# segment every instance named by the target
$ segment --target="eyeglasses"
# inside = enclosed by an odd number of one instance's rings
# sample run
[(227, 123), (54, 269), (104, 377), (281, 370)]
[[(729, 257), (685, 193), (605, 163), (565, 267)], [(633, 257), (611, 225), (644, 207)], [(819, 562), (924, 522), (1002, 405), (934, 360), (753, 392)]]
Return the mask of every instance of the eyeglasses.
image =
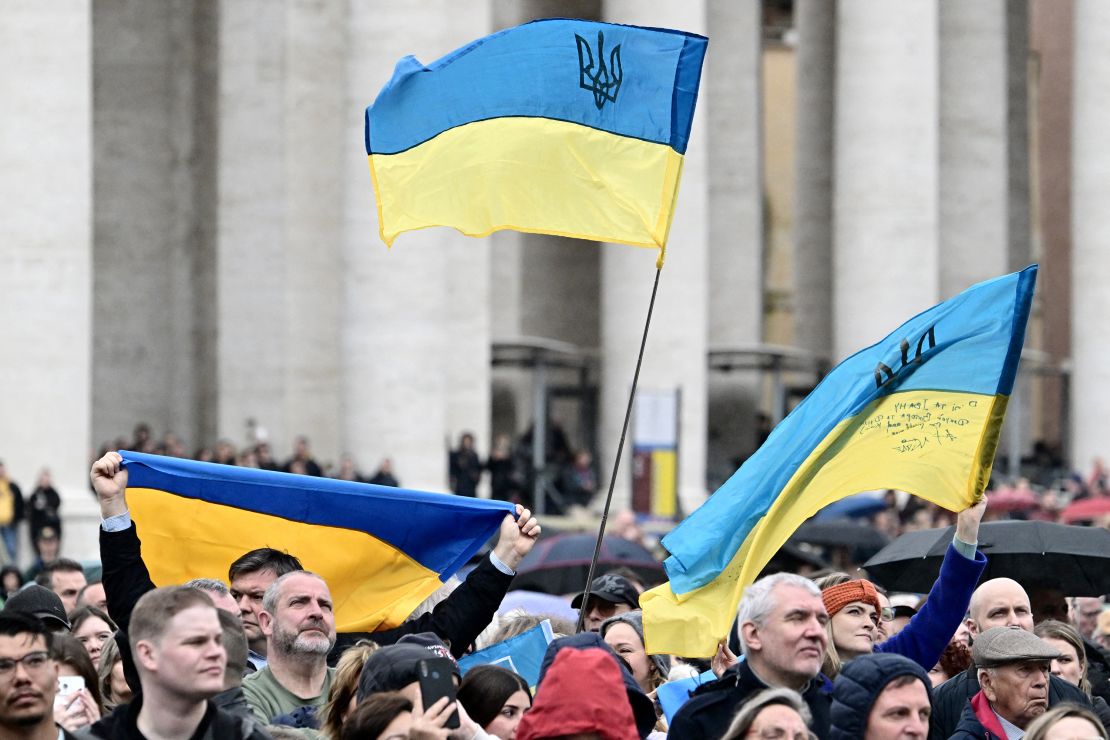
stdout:
[(879, 616), (882, 622), (889, 622), (893, 621), (894, 617), (893, 609), (889, 607), (885, 607), (880, 611)]
[(27, 672), (32, 672), (40, 670), (45, 667), (50, 657), (46, 651), (37, 651), (29, 653), (18, 659), (6, 658), (0, 658), (0, 678), (8, 678), (14, 674), (17, 665), (22, 664)]

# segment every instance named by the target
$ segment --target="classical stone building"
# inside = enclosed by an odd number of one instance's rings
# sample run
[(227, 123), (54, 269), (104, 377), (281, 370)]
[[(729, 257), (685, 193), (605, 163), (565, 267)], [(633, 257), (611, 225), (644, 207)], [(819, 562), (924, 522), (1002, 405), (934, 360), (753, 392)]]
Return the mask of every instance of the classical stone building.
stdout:
[[(1110, 406), (1110, 379), (1105, 377), (1110, 231), (1101, 210), (1110, 190), (1110, 150), (1101, 135), (1109, 118), (1110, 10), (1101, 0), (571, 0), (428, 0), (412, 3), (359, 0), (4, 0), (0, 5), (0, 297), (0, 459), (27, 489), (41, 466), (51, 466), (75, 521), (95, 518), (85, 476), (94, 450), (143, 421), (196, 447), (225, 437), (240, 445), (262, 426), (280, 457), (303, 432), (324, 462), (350, 450), (366, 468), (388, 454), (406, 485), (437, 490), (446, 487), (445, 451), (463, 429), (476, 432), (483, 455), (494, 432), (523, 433), (537, 416), (560, 418), (575, 445), (595, 448), (605, 480), (614, 456), (654, 273), (654, 257), (645, 250), (505, 232), (477, 241), (443, 228), (404, 234), (390, 251), (380, 243), (362, 135), (362, 114), (403, 54), (430, 61), (474, 38), (542, 16), (574, 16), (708, 33), (711, 45), (640, 385), (647, 390), (680, 391), (679, 494), (688, 510), (756, 444), (755, 413), (775, 418), (814, 381), (814, 360), (835, 360), (877, 340), (907, 317), (973, 283), (1039, 260), (1042, 270), (1028, 363), (1004, 453), (1015, 458), (1043, 438), (1083, 467), (1104, 450), (1099, 421)], [(95, 528), (70, 527), (75, 555), (92, 550)], [(620, 476), (617, 496), (627, 502), (630, 476)]]

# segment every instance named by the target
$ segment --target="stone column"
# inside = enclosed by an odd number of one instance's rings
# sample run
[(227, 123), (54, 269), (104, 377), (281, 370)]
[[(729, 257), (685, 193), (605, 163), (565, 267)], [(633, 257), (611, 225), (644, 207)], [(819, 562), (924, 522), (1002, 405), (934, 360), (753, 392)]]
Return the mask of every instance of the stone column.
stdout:
[(268, 431), (275, 456), (282, 460), (289, 452), (285, 403), (286, 376), (291, 348), (287, 341), (288, 307), (286, 243), (285, 92), (285, 73), (287, 31), (284, 6), (259, 0), (221, 3), (219, 20), (218, 143), (217, 301), (218, 435), (240, 445), (247, 441), (248, 420), (254, 420)]
[[(696, 112), (668, 248), (640, 379), (640, 388), (662, 390), (681, 389), (682, 401), (680, 421), (679, 496), (685, 511), (690, 511), (704, 500), (706, 455), (706, 358), (708, 334), (709, 248), (708, 120), (704, 96)], [(654, 252), (615, 244), (602, 245), (601, 300), (601, 335), (602, 357), (600, 408), (601, 412), (599, 478), (607, 485), (614, 461), (654, 276)], [(606, 21), (674, 28), (706, 34), (707, 16), (704, 2), (679, 4), (653, 0), (611, 0), (604, 3)], [(614, 511), (628, 506), (630, 501), (631, 449), (625, 448), (614, 498)]]
[(92, 202), (92, 72), (90, 3), (76, 1), (49, 3), (24, 0), (5, 4), (0, 29), (0, 91), (5, 111), (0, 120), (0, 201), (4, 204), (2, 260), (0, 267), (0, 341), (5, 357), (0, 366), (0, 457), (12, 478), (29, 494), (41, 469), (49, 466), (64, 500), (63, 511), (67, 518), (65, 553), (80, 558), (95, 555), (95, 528), (91, 524), (92, 505), (88, 495), (90, 404)]
[(147, 422), (156, 436), (172, 430), (191, 447), (204, 441), (209, 404), (202, 399), (213, 355), (198, 343), (201, 322), (214, 298), (203, 289), (215, 270), (209, 255), (208, 225), (216, 221), (210, 202), (215, 186), (215, 148), (206, 128), (213, 118), (215, 76), (208, 73), (218, 53), (214, 36), (215, 2), (132, 3), (109, 0), (96, 3), (92, 17), (93, 103), (94, 241), (92, 383), (92, 442), (96, 446), (129, 436), (135, 423)]
[(1077, 0), (1074, 13), (1074, 117), (1072, 127), (1072, 255), (1071, 352), (1073, 368), (1072, 421), (1073, 464), (1077, 469), (1087, 470), (1095, 458), (1107, 455), (1103, 422), (1110, 411), (1110, 365), (1106, 361), (1106, 349), (1110, 344), (1110, 328), (1105, 320), (1110, 313), (1110, 224), (1106, 218), (1106, 204), (1110, 195), (1110, 154), (1106, 150), (1103, 134), (1110, 125), (1110, 99), (1106, 94), (1110, 81), (1110, 56), (1106, 52), (1110, 36), (1110, 5), (1088, 0)]
[[(1038, 61), (1038, 80), (1035, 115), (1038, 124), (1035, 130), (1036, 176), (1035, 187), (1040, 270), (1037, 289), (1042, 326), (1042, 347), (1056, 364), (1068, 361), (1071, 350), (1071, 239), (1073, 40), (1073, 3), (1050, 0), (1034, 0), (1030, 5), (1030, 43)], [(1050, 378), (1046, 380), (1042, 403), (1045, 439), (1059, 443), (1065, 461), (1074, 466), (1089, 464), (1089, 460), (1081, 460), (1070, 455), (1068, 414), (1069, 404), (1061, 378)]]
[(834, 215), (834, 351), (838, 360), (878, 341), (908, 318), (936, 302), (938, 294), (937, 143), (937, 70), (938, 8), (932, 0), (910, 0), (895, 4), (840, 0), (838, 7)]
[(467, 319), (466, 312), (488, 312), (488, 296), (480, 285), (467, 284), (478, 272), (451, 272), (465, 263), (468, 271), (488, 271), (488, 244), (442, 228), (401, 234), (390, 251), (379, 240), (373, 190), (364, 148), (362, 112), (390, 76), (397, 60), (408, 53), (429, 62), (488, 32), (489, 19), (485, 12), (471, 13), (445, 0), (406, 6), (386, 15), (366, 4), (351, 4), (347, 20), (347, 121), (344, 158), (343, 257), (345, 266), (341, 327), (345, 447), (367, 461), (390, 455), (403, 485), (432, 490), (447, 489), (447, 444), (453, 443), (451, 423), (472, 415), (484, 402), (483, 417), (466, 426), (483, 438), (488, 436), (488, 390), (488, 318)]
[(833, 182), (833, 142), (835, 99), (836, 25), (836, 0), (798, 0), (795, 6), (797, 38), (795, 197), (795, 280), (794, 305), (796, 346), (826, 356), (832, 352), (833, 322), (832, 300)]
[(707, 151), (713, 152), (708, 164), (709, 200), (709, 341), (711, 346), (730, 346), (761, 341), (763, 316), (763, 177), (762, 158), (761, 9), (758, 0), (742, 0), (727, 3), (709, 2), (706, 11), (708, 26), (712, 31), (696, 116), (706, 121)]
[[(706, 3), (707, 25), (712, 31), (697, 115), (706, 121), (709, 197), (708, 218), (709, 348), (724, 349), (755, 345), (762, 341), (764, 314), (764, 183), (762, 127), (762, 24), (760, 3), (755, 0), (743, 0), (727, 3)], [(707, 465), (717, 479), (731, 475), (737, 455), (752, 451), (757, 444), (754, 420), (759, 406), (760, 378), (755, 372), (734, 372), (707, 377)]]
[[(347, 48), (343, 43), (348, 4), (331, 0), (296, 0), (287, 5), (285, 16), (286, 29), (284, 111), (285, 190), (286, 306), (285, 330), (287, 357), (284, 381), (286, 436), (303, 433), (309, 436), (320, 461), (334, 460), (341, 453), (342, 405), (340, 318), (343, 284), (343, 177), (347, 121), (358, 114), (347, 107), (345, 81)], [(364, 468), (375, 462), (369, 459), (358, 460)]]
[(972, 284), (1009, 271), (1009, 169), (1007, 16), (1005, 0), (965, 3), (958, 0), (941, 0), (939, 7), (940, 24), (939, 237), (940, 296), (949, 298)]
[(339, 365), (342, 264), (342, 165), (346, 94), (344, 84), (346, 46), (342, 42), (346, 7), (341, 3), (300, 1), (283, 4), (260, 2), (222, 2), (220, 19), (218, 215), (217, 254), (218, 432), (238, 444), (247, 442), (251, 421), (265, 429), (276, 459), (289, 456), (294, 435), (307, 434), (320, 463), (334, 462), (339, 454), (341, 397)]

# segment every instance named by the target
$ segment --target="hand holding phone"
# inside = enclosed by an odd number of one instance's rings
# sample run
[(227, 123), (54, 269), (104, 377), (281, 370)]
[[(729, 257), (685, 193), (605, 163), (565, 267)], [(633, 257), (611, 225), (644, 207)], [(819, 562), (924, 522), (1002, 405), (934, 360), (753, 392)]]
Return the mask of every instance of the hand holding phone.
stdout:
[[(455, 668), (451, 660), (444, 658), (429, 658), (418, 662), (418, 678), (423, 707), (430, 707), (441, 698), (447, 698), (449, 704), (456, 702), (456, 689), (453, 676)], [(454, 710), (448, 718), (444, 726), (453, 729), (459, 728), (460, 724), (458, 712)]]
[(59, 676), (57, 680), (57, 689), (54, 702), (56, 707), (61, 706), (68, 705), (72, 695), (85, 687), (85, 682), (83, 677), (79, 676)]

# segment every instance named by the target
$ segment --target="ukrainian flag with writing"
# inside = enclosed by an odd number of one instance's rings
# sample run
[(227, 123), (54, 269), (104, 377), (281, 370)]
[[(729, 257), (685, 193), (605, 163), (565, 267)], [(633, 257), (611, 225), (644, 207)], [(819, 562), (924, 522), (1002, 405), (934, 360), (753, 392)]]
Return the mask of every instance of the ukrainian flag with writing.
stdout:
[(338, 631), (372, 631), (398, 625), (497, 532), (506, 514), (514, 511), (510, 503), (432, 493), (121, 451), (128, 474), (127, 502), (143, 542), (143, 558), (156, 585), (172, 585), (200, 577), (226, 578), (229, 564), (249, 550), (268, 546), (298, 556), (305, 568), (324, 577), (332, 593)]
[(707, 39), (691, 33), (577, 20), (552, 19), (537, 21), (484, 37), (426, 66), (410, 55), (398, 61), (393, 76), (366, 111), (365, 141), (376, 194), (381, 238), (390, 245), (401, 232), (438, 225), (452, 226), (468, 236), (483, 236), (501, 228), (660, 248), (665, 248), (692, 122)]
[(801, 523), (828, 504), (860, 491), (889, 488), (906, 491), (956, 512), (979, 500), (989, 478), (1008, 399), (1014, 384), (1038, 267), (1033, 267), (982, 283), (912, 318), (884, 340), (848, 358), (829, 373), (816, 389), (775, 428), (765, 443), (712, 497), (662, 540), (670, 555), (664, 563), (670, 582), (641, 595), (648, 652), (710, 657), (732, 624), (741, 594)]

